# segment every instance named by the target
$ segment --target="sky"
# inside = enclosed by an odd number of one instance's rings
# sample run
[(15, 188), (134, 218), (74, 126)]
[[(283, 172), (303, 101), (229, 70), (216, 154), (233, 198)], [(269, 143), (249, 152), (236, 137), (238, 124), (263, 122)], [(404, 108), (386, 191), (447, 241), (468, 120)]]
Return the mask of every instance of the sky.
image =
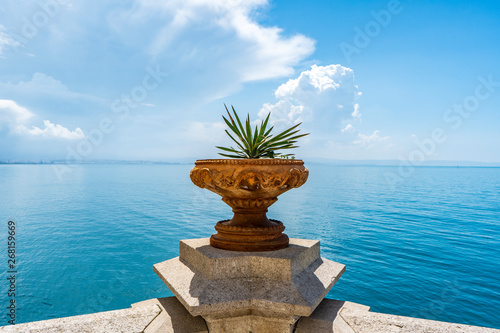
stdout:
[(500, 163), (500, 3), (496, 1), (401, 1), (181, 0), (134, 0), (84, 1), (60, 0), (3, 0), (0, 9), (0, 161), (31, 160), (128, 160), (173, 161), (218, 157), (215, 145), (230, 145), (222, 119), (224, 104), (233, 105), (241, 116), (250, 115), (255, 124), (270, 112), (273, 125), (280, 130), (301, 122), (302, 132), (311, 134), (301, 140), (295, 154), (300, 159), (351, 160), (401, 160), (416, 165), (429, 161), (468, 161)]

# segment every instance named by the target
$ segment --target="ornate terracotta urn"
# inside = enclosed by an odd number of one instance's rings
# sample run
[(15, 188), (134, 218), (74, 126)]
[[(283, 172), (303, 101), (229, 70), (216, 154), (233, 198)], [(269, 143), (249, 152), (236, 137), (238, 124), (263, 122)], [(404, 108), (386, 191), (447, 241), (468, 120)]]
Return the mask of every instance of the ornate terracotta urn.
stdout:
[(213, 159), (195, 161), (195, 167), (191, 170), (190, 177), (194, 184), (201, 188), (205, 188), (222, 196), (222, 200), (233, 209), (234, 215), (232, 219), (218, 222), (214, 229), (218, 232), (210, 237), (210, 245), (218, 248), (237, 251), (266, 251), (275, 250), (287, 247), (289, 242), (288, 236), (282, 232), (285, 228), (282, 222), (268, 219), (266, 215), (268, 208), (277, 201), (277, 197), (288, 190), (302, 186), (308, 178), (308, 172), (302, 160), (276, 159)]

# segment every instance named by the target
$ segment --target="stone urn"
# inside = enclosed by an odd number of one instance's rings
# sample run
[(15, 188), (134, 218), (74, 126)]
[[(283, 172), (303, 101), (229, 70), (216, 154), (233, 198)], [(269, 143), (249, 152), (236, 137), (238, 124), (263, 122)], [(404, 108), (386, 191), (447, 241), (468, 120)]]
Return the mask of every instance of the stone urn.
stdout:
[(211, 160), (199, 160), (195, 162), (195, 167), (191, 170), (190, 177), (194, 184), (201, 188), (205, 188), (222, 196), (222, 200), (232, 208), (234, 215), (231, 220), (218, 221), (214, 229), (218, 232), (210, 237), (210, 243), (213, 247), (236, 251), (268, 251), (280, 249), (287, 247), (289, 242), (288, 236), (282, 232), (285, 228), (282, 222), (268, 219), (266, 215), (268, 208), (277, 201), (277, 197), (288, 190), (302, 186), (308, 178), (308, 172), (302, 160), (274, 159), (215, 159)]

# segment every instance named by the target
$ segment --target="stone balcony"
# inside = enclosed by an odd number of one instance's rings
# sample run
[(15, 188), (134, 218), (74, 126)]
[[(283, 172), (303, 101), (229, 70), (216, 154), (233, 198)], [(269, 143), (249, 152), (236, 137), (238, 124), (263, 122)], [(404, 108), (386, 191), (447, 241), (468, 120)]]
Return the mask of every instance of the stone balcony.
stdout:
[(281, 250), (261, 252), (240, 252), (223, 250), (209, 246), (209, 238), (180, 241), (179, 256), (154, 265), (154, 270), (176, 296), (148, 300), (134, 304), (127, 309), (0, 327), (0, 332), (33, 333), (58, 333), (62, 332), (91, 333), (199, 333), (203, 332), (222, 333), (377, 333), (395, 332), (428, 333), (462, 332), (467, 333), (500, 333), (500, 330), (370, 312), (369, 306), (324, 298), (345, 271), (344, 265), (320, 257), (320, 246), (317, 240), (290, 239), (290, 247)]

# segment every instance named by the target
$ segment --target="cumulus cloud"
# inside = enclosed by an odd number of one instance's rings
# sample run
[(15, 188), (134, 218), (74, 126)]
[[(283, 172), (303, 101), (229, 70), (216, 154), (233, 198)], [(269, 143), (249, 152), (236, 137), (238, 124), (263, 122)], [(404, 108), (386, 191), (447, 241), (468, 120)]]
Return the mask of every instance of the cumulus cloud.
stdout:
[(359, 96), (358, 87), (354, 83), (354, 74), (352, 69), (338, 65), (321, 66), (313, 65), (310, 70), (302, 72), (297, 79), (291, 79), (276, 90), (275, 94), (277, 98), (284, 98), (288, 97), (299, 98), (308, 98), (311, 91), (315, 91), (318, 95), (326, 91), (336, 91), (340, 89), (346, 90), (346, 88), (350, 88), (354, 95)]
[(16, 85), (20, 88), (26, 91), (29, 90), (39, 90), (47, 92), (68, 92), (67, 87), (63, 83), (56, 79), (50, 76), (43, 73), (36, 72), (33, 75), (32, 79), (28, 81), (21, 81)]
[(18, 125), (16, 128), (16, 133), (34, 136), (39, 136), (45, 138), (57, 138), (71, 140), (80, 139), (84, 139), (85, 135), (81, 129), (77, 127), (73, 132), (64, 127), (58, 124), (54, 124), (47, 120), (44, 120), (45, 129), (41, 129), (38, 127), (34, 126), (30, 129), (23, 125)]
[(23, 123), (34, 115), (27, 109), (23, 107), (18, 105), (15, 101), (9, 100), (5, 100), (1, 99), (0, 102), (0, 123)]
[(259, 118), (264, 119), (271, 112), (270, 120), (271, 124), (279, 127), (281, 125), (295, 124), (300, 122), (303, 120), (301, 116), (304, 110), (304, 105), (294, 105), (292, 101), (285, 99), (283, 99), (274, 104), (265, 103), (260, 110), (258, 114)]
[(12, 132), (17, 134), (54, 139), (54, 138), (71, 140), (76, 139), (82, 139), (86, 137), (82, 130), (78, 127), (73, 131), (70, 130), (58, 124), (53, 124), (48, 120), (44, 120), (45, 129), (34, 126), (30, 129), (25, 125), (34, 115), (31, 111), (19, 105), (14, 100), (0, 100), (0, 125), (4, 123), (8, 124)]
[(356, 84), (353, 70), (340, 65), (319, 66), (313, 65), (310, 70), (303, 71), (297, 78), (289, 80), (276, 89), (275, 95), (278, 100), (275, 104), (265, 103), (257, 114), (262, 120), (271, 111), (271, 123), (279, 128), (303, 122), (304, 129), (311, 132), (311, 147), (324, 147), (332, 149), (337, 152), (341, 150), (382, 150), (391, 147), (390, 137), (381, 135), (379, 130), (375, 130), (372, 134), (361, 134), (353, 124), (360, 121), (361, 117), (360, 107), (358, 100), (362, 93)]
[(309, 123), (309, 127), (322, 131), (331, 131), (335, 129), (340, 129), (341, 123), (350, 119), (360, 117), (359, 106), (355, 101), (362, 95), (354, 81), (354, 73), (352, 69), (338, 65), (319, 66), (313, 65), (310, 70), (303, 71), (297, 79), (291, 79), (277, 88), (275, 95), (279, 102), (273, 104), (264, 104), (259, 113), (259, 118), (263, 118), (271, 111), (271, 123), (279, 123), (293, 124), (303, 121)]

